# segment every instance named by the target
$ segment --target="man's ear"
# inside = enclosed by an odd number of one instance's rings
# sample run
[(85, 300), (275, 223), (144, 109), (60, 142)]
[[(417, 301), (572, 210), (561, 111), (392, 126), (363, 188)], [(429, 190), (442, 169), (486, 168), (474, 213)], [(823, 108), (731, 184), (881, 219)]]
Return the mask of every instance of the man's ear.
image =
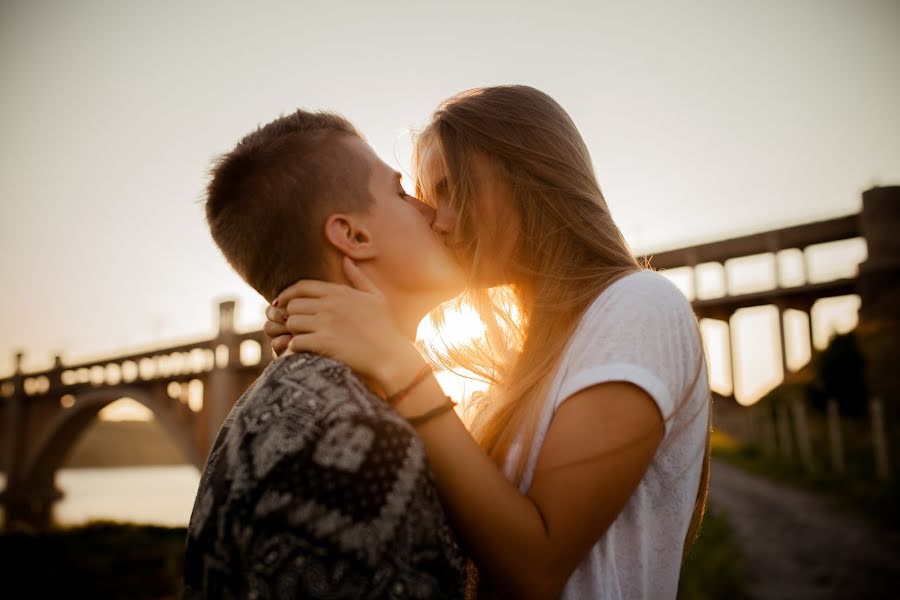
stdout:
[(337, 213), (327, 217), (324, 226), (325, 240), (341, 253), (355, 260), (365, 260), (373, 258), (378, 254), (372, 235), (367, 227), (352, 215)]

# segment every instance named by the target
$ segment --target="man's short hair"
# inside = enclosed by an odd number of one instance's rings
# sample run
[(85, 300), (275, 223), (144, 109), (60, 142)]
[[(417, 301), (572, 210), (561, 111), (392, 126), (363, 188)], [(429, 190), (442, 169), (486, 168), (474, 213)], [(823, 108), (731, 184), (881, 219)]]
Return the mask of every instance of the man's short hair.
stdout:
[(335, 113), (299, 111), (279, 118), (247, 135), (229, 152), (219, 157), (212, 168), (205, 205), (207, 221), (214, 240), (230, 264), (240, 276), (270, 302), (285, 288), (298, 279), (323, 277), (323, 261), (324, 223), (327, 216), (336, 212), (357, 212), (367, 210), (373, 200), (368, 186), (370, 172), (366, 158), (348, 145), (348, 139), (363, 137), (349, 121)]

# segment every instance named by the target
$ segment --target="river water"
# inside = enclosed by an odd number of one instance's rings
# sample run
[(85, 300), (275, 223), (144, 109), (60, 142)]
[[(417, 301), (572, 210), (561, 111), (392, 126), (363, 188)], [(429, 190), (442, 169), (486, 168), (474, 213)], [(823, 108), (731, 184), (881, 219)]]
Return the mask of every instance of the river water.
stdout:
[[(63, 469), (57, 473), (56, 485), (64, 492), (64, 497), (54, 507), (54, 518), (61, 525), (75, 525), (92, 520), (101, 519), (173, 526), (186, 526), (189, 520), (195, 495), (199, 485), (200, 473), (195, 467), (187, 465), (171, 466), (148, 466), (117, 468), (97, 468)], [(5, 478), (0, 475), (0, 488), (5, 487)]]

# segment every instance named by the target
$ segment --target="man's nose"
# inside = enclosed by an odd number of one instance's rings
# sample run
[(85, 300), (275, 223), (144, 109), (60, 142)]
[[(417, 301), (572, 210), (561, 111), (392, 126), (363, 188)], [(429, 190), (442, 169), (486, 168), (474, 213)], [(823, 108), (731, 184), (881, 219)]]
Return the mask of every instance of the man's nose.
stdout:
[(432, 224), (432, 229), (441, 235), (448, 236), (454, 232), (457, 224), (457, 215), (453, 210), (445, 206), (441, 206), (435, 211), (435, 215)]

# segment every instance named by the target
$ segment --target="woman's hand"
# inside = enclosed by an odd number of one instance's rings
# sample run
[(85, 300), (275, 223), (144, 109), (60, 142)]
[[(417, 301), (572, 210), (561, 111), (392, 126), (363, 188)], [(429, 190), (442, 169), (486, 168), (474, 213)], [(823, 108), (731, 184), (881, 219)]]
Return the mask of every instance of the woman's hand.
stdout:
[(288, 315), (286, 311), (277, 308), (271, 305), (268, 305), (265, 312), (267, 320), (264, 324), (263, 329), (264, 334), (269, 338), (271, 347), (276, 357), (280, 357), (286, 352), (290, 353), (288, 346), (292, 336), (285, 323)]
[[(284, 290), (266, 311), (269, 320), (264, 327), (265, 334), (270, 337), (276, 354), (288, 350), (292, 352), (306, 351), (328, 356), (345, 363), (358, 372), (373, 379), (381, 385), (386, 393), (392, 393), (407, 384), (424, 365), (424, 361), (413, 345), (399, 330), (392, 316), (384, 295), (353, 261), (345, 257), (343, 263), (345, 275), (353, 287), (314, 280), (301, 280)], [(285, 344), (288, 335), (294, 336)]]

